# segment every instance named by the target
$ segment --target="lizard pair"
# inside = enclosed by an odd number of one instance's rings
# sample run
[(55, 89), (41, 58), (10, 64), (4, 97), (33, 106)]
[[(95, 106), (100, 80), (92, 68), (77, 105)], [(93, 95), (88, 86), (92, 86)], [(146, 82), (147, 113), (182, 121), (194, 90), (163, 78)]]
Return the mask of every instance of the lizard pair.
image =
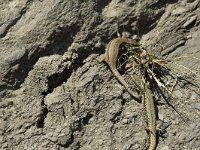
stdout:
[[(138, 46), (140, 45), (138, 41), (134, 39), (121, 37), (114, 38), (116, 39), (111, 40), (107, 46), (105, 53), (100, 56), (98, 60), (100, 61), (104, 61), (107, 63), (116, 79), (122, 84), (129, 93), (132, 96), (136, 99), (139, 99), (140, 97), (139, 95), (134, 93), (130, 88), (117, 69), (116, 65), (120, 49), (119, 50), (120, 45), (125, 43), (130, 44), (134, 46)], [(146, 115), (147, 125), (147, 127), (149, 131), (150, 144), (149, 145), (149, 150), (155, 150), (156, 148), (157, 141), (156, 140), (156, 118), (155, 107), (152, 92), (145, 84), (142, 89), (146, 92), (143, 93), (142, 100), (144, 107)]]

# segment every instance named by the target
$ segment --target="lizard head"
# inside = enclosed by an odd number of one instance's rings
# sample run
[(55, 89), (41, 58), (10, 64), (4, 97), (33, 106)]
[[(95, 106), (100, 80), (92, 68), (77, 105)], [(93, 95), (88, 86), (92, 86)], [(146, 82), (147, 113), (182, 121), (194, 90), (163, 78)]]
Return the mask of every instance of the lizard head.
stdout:
[(140, 39), (138, 38), (134, 39), (130, 38), (127, 38), (127, 43), (132, 45), (139, 46), (141, 44), (139, 43)]

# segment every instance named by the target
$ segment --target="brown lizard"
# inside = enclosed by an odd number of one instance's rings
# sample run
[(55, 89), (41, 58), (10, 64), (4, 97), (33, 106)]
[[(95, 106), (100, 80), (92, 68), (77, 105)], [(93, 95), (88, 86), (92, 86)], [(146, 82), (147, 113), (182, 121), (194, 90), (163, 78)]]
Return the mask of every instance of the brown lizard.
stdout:
[(107, 46), (105, 53), (100, 56), (99, 61), (104, 61), (109, 65), (110, 69), (115, 77), (125, 88), (129, 93), (131, 95), (137, 99), (140, 97), (132, 91), (129, 87), (129, 86), (118, 71), (116, 65), (118, 57), (119, 51), (119, 46), (124, 43), (131, 44), (135, 46), (139, 46), (139, 44), (138, 40), (133, 39), (129, 38), (118, 37), (112, 40), (111, 40)]
[(152, 91), (148, 88), (146, 84), (144, 84), (144, 94), (142, 100), (144, 107), (146, 115), (145, 115), (147, 122), (147, 126), (149, 133), (149, 142), (150, 142), (149, 146), (149, 150), (155, 150), (156, 148), (157, 141), (156, 140), (156, 131), (157, 133), (156, 124), (156, 117), (155, 106), (154, 102), (153, 95)]
[(148, 63), (149, 57), (147, 51), (143, 49), (141, 52), (140, 56), (139, 54), (140, 59), (140, 63), (142, 66), (143, 70), (141, 70), (141, 73), (142, 77), (138, 82), (140, 81), (140, 89), (142, 89), (143, 90), (142, 101), (144, 109), (145, 114), (146, 126), (149, 136), (149, 146), (148, 150), (154, 150), (156, 149), (157, 141), (156, 135), (157, 131), (156, 126), (156, 113), (154, 100), (153, 95), (152, 89), (151, 91), (150, 86), (150, 80), (145, 82), (145, 80), (147, 69), (148, 71), (151, 69), (148, 69), (149, 65)]

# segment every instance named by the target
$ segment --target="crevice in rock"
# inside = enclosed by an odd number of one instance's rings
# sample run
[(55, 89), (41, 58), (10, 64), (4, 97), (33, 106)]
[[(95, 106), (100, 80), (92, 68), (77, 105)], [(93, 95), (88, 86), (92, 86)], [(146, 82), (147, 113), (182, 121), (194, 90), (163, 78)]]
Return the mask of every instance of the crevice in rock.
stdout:
[(158, 0), (158, 1), (150, 5), (151, 9), (152, 8), (158, 9), (163, 8), (164, 5), (169, 4), (173, 4), (178, 2), (178, 0), (165, 0), (167, 1)]
[(73, 142), (74, 144), (74, 136), (75, 135), (71, 134), (71, 138), (70, 139), (67, 143), (63, 144), (58, 143), (58, 145), (64, 148), (68, 148)]
[(96, 9), (97, 7), (97, 12), (100, 12), (101, 14), (102, 10), (113, 0), (108, 0), (106, 1), (99, 1), (97, 2), (97, 6)]
[[(28, 50), (26, 50), (26, 52), (23, 57), (19, 60), (15, 62), (16, 63), (11, 65), (15, 66), (14, 65), (19, 63), (18, 69), (14, 71), (10, 70), (4, 77), (5, 82), (9, 83), (8, 84), (7, 88), (13, 90), (18, 89), (28, 75), (29, 71), (33, 69), (34, 64), (38, 61), (38, 59), (45, 56), (49, 56), (55, 54), (63, 54), (68, 47), (73, 43), (73, 39), (72, 37), (76, 35), (80, 28), (80, 27), (76, 25), (71, 25), (73, 26), (63, 28), (58, 31), (53, 32), (48, 39), (50, 41), (48, 45), (47, 44), (45, 48), (40, 48), (39, 46), (32, 49), (36, 49), (37, 50), (32, 50), (34, 53), (33, 52), (31, 56), (29, 56)], [(69, 71), (67, 70), (63, 71), (65, 72), (65, 73)], [(27, 49), (31, 49), (32, 48), (27, 48)]]
[(122, 110), (120, 110), (120, 111), (114, 114), (113, 118), (111, 118), (111, 121), (114, 123), (112, 124), (117, 124), (115, 123), (119, 120), (119, 116), (121, 116), (122, 112)]
[(25, 14), (26, 13), (28, 9), (27, 9), (30, 5), (31, 4), (30, 1), (32, 0), (28, 0), (27, 3), (24, 8), (22, 8), (18, 15), (19, 16), (17, 16), (13, 19), (7, 22), (10, 22), (6, 25), (5, 26), (4, 32), (0, 33), (0, 38), (2, 38), (6, 36), (10, 29), (12, 27), (20, 20), (24, 13)]
[(44, 121), (48, 113), (48, 111), (47, 107), (43, 107), (41, 111), (42, 111), (39, 117), (39, 119), (38, 119), (36, 124), (37, 128), (43, 128), (44, 126)]
[(87, 125), (89, 122), (89, 120), (94, 116), (91, 114), (87, 114), (87, 116), (83, 118), (82, 119), (82, 123), (83, 125)]
[(58, 74), (55, 74), (49, 77), (48, 78), (48, 87), (49, 87), (46, 93), (47, 94), (51, 93), (53, 90), (55, 88), (61, 85), (65, 82), (67, 82), (67, 81), (73, 72), (76, 71), (76, 70), (84, 65), (83, 61), (92, 53), (88, 51), (79, 50), (77, 53), (78, 53), (78, 57), (72, 61), (74, 62), (71, 68), (65, 68), (65, 70), (62, 70), (64, 71)]
[[(44, 102), (44, 97), (43, 100), (41, 102), (41, 112), (39, 118), (36, 123), (37, 128), (43, 128), (44, 126), (44, 121), (48, 113), (48, 111), (47, 107)], [(45, 95), (46, 94), (42, 93), (44, 96), (45, 98)]]
[(149, 12), (145, 12), (141, 13), (139, 18), (140, 18), (138, 21), (138, 27), (141, 35), (146, 34), (150, 31), (155, 28), (157, 24), (156, 20), (160, 20), (158, 19), (163, 15), (164, 11), (164, 9), (160, 11), (155, 17), (156, 18), (152, 18), (149, 14)]
[(124, 99), (121, 100), (121, 104), (123, 107), (126, 103), (126, 100)]
[[(177, 0), (173, 0), (161, 1), (160, 0), (154, 3), (149, 6), (145, 7), (148, 9), (144, 9), (147, 11), (142, 12), (138, 18), (139, 18), (138, 23), (138, 28), (140, 32), (141, 35), (146, 34), (150, 31), (154, 29), (156, 27), (157, 23), (156, 19), (157, 20), (159, 20), (165, 11), (165, 8), (167, 4), (172, 4), (177, 2)], [(157, 10), (155, 9), (160, 10), (154, 17), (153, 19), (151, 13), (155, 11), (152, 10)]]

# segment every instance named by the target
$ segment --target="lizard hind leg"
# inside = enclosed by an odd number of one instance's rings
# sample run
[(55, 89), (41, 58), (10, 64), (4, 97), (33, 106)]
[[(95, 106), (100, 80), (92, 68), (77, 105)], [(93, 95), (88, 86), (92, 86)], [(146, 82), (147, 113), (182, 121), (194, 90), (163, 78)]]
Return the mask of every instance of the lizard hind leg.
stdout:
[(162, 137), (162, 135), (166, 133), (166, 128), (167, 128), (172, 124), (170, 123), (164, 122), (161, 120), (157, 120), (156, 122), (157, 126), (156, 124), (156, 129), (158, 133), (158, 135)]
[(97, 61), (100, 62), (107, 61), (106, 54), (104, 53), (105, 54), (101, 54), (101, 55), (97, 57)]

